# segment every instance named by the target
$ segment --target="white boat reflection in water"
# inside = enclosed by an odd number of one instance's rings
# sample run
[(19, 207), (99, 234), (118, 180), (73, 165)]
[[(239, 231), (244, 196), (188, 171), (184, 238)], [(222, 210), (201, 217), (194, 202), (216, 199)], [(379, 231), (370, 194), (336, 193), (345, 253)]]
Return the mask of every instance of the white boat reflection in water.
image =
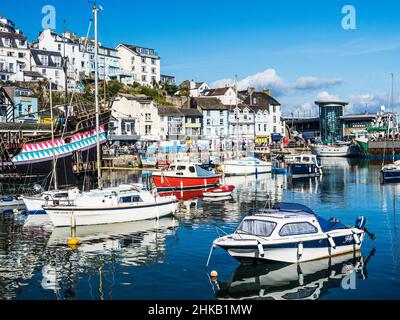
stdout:
[(219, 300), (254, 300), (258, 299), (275, 300), (316, 300), (323, 296), (329, 289), (336, 288), (340, 288), (343, 284), (347, 285), (352, 284), (352, 279), (358, 281), (367, 279), (367, 265), (371, 257), (376, 253), (374, 249), (366, 260), (360, 251), (354, 254), (348, 254), (320, 260), (289, 265), (280, 263), (264, 264), (249, 266), (240, 266), (230, 280), (225, 283), (221, 282), (213, 283), (217, 287), (216, 295)]
[[(76, 247), (71, 247), (70, 254), (65, 254), (65, 249), (67, 243), (71, 236), (71, 228), (55, 228), (48, 241), (47, 246), (48, 252), (53, 252), (53, 256), (49, 258), (47, 262), (42, 269), (42, 289), (51, 290), (57, 293), (65, 279), (70, 280), (71, 274), (75, 274), (81, 273), (88, 274), (94, 269), (101, 275), (101, 271), (106, 264), (111, 263), (117, 259), (119, 264), (123, 266), (133, 266), (157, 264), (164, 262), (165, 254), (165, 245), (166, 237), (173, 234), (178, 225), (175, 219), (171, 218), (165, 218), (157, 220), (148, 220), (110, 225), (88, 226), (77, 227), (75, 235), (80, 241), (80, 245)], [(64, 254), (55, 254), (61, 250)]]

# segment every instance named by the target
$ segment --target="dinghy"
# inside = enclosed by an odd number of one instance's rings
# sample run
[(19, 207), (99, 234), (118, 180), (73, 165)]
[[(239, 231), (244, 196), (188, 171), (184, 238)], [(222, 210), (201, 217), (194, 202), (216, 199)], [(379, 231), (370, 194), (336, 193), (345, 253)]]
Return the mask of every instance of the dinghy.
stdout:
[(232, 191), (236, 188), (232, 185), (228, 186), (223, 186), (216, 188), (210, 189), (203, 193), (203, 197), (212, 198), (216, 198), (227, 197), (232, 195)]

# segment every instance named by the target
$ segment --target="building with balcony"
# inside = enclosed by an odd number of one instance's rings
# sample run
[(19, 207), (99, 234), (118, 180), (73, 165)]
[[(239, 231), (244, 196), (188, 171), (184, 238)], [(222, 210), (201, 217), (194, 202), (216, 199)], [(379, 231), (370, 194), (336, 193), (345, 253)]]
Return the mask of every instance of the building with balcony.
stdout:
[(160, 118), (160, 128), (161, 140), (168, 141), (177, 141), (181, 142), (185, 140), (185, 131), (184, 123), (185, 119), (184, 115), (181, 110), (175, 107), (169, 106), (158, 105), (158, 114)]
[(210, 141), (210, 149), (213, 151), (220, 151), (224, 149), (226, 145), (227, 140), (229, 136), (229, 107), (221, 103), (219, 99), (210, 97), (199, 97), (191, 99), (191, 108), (195, 108), (201, 112), (203, 117), (203, 137)]
[(201, 139), (202, 135), (202, 119), (203, 117), (202, 112), (196, 109), (183, 107), (179, 111), (184, 115), (185, 119), (184, 126), (184, 130), (186, 138), (186, 142), (188, 143), (195, 142)]
[(125, 44), (121, 44), (116, 47), (120, 61), (121, 74), (120, 77), (121, 82), (128, 84), (132, 84), (136, 82), (142, 85), (151, 86), (155, 83), (159, 83), (161, 79), (160, 68), (160, 58), (154, 49), (142, 47), (134, 45)]

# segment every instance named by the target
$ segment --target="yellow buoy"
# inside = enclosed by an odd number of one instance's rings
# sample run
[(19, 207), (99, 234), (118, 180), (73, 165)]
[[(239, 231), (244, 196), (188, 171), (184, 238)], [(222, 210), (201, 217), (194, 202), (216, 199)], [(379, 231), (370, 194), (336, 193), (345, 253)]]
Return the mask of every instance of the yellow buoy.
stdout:
[(212, 280), (216, 280), (218, 276), (218, 273), (215, 271), (211, 271), (210, 276)]
[(71, 246), (78, 246), (80, 244), (80, 240), (78, 238), (74, 237), (72, 239), (71, 237), (68, 241), (68, 245)]

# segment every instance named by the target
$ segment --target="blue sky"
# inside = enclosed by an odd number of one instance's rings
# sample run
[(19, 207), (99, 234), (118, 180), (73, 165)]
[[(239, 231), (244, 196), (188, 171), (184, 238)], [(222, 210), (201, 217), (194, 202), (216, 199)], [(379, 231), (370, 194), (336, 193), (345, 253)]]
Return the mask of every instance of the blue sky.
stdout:
[[(122, 42), (154, 47), (162, 59), (162, 73), (175, 75), (178, 81), (192, 79), (216, 85), (231, 83), (236, 74), (240, 86), (252, 85), (260, 88), (272, 88), (272, 92), (282, 104), (286, 114), (293, 112), (308, 115), (316, 112), (313, 102), (318, 98), (337, 98), (351, 102), (348, 112), (364, 112), (368, 103), (368, 111), (377, 111), (381, 104), (387, 105), (390, 88), (390, 72), (395, 74), (395, 94), (397, 102), (400, 74), (399, 60), (400, 54), (400, 2), (385, 0), (350, 0), (346, 1), (332, 0), (327, 1), (315, 0), (300, 1), (290, 0), (251, 0), (245, 1), (211, 0), (193, 1), (175, 0), (163, 1), (157, 0), (147, 1), (103, 0), (99, 3), (105, 8), (100, 17), (100, 39), (104, 45), (114, 46)], [(57, 12), (57, 31), (61, 33), (63, 26), (62, 20), (67, 19), (67, 29), (85, 36), (91, 15), (90, 6), (86, 0), (18, 0), (0, 0), (0, 14), (11, 19), (33, 41), (41, 30), (42, 7), (48, 4), (55, 5)], [(344, 5), (352, 5), (356, 8), (357, 30), (343, 30), (341, 22), (344, 16), (341, 12)]]

